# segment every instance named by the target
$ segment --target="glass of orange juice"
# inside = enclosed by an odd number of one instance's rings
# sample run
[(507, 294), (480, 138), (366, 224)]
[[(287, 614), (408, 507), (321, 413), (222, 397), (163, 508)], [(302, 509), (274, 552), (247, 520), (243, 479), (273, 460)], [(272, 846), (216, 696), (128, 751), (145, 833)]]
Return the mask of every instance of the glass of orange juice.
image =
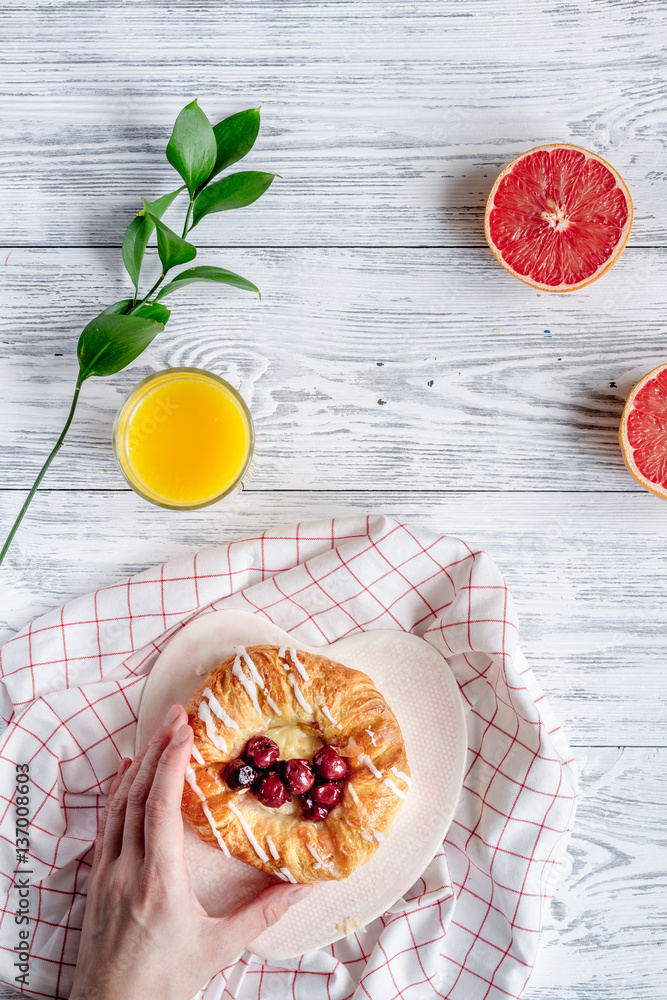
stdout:
[(199, 368), (177, 367), (158, 372), (141, 381), (126, 397), (116, 416), (113, 432), (114, 453), (121, 472), (134, 491), (157, 506), (173, 509), (196, 509), (215, 503), (236, 489), (249, 467), (254, 452), (254, 429), (251, 415), (243, 399), (233, 387), (219, 376)]

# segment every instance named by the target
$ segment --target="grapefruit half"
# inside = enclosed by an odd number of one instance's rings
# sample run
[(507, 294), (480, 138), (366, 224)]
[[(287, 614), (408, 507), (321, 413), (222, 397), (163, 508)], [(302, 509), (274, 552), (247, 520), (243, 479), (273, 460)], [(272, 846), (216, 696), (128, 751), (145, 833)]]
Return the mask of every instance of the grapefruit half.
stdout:
[(645, 488), (667, 499), (667, 363), (653, 370), (637, 383), (628, 397), (621, 419), (619, 438), (624, 459), (630, 471)]
[(485, 215), (485, 234), (491, 250), (503, 266), (518, 278), (540, 290), (561, 292), (577, 289), (595, 280), (615, 263), (626, 244), (632, 224), (633, 212), (631, 197), (625, 184), (616, 170), (599, 156), (577, 146), (566, 144), (550, 144), (537, 147), (516, 157), (499, 175), (488, 198)]

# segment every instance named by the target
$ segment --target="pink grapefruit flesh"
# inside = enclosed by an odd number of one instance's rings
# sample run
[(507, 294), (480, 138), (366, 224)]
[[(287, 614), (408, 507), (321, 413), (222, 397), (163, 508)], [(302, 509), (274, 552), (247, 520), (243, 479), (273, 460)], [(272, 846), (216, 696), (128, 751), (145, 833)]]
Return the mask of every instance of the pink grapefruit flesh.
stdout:
[(485, 234), (492, 251), (503, 266), (517, 277), (538, 289), (549, 291), (567, 291), (577, 289), (595, 280), (615, 263), (625, 246), (631, 229), (633, 213), (630, 194), (617, 171), (597, 155), (573, 145), (555, 144), (537, 147), (519, 156), (506, 167), (497, 179), (488, 198), (485, 216)]
[(637, 383), (627, 400), (621, 421), (619, 437), (624, 459), (630, 471), (645, 488), (667, 499), (667, 364), (663, 364), (652, 371)]

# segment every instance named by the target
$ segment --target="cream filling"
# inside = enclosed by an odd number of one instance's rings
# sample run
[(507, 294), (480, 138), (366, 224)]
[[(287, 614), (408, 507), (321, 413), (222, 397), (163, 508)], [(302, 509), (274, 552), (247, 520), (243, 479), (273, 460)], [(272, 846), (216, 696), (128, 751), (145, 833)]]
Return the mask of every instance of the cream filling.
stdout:
[(267, 735), (278, 745), (280, 752), (280, 760), (298, 758), (310, 760), (324, 744), (314, 733), (304, 730), (299, 725), (290, 725), (269, 726)]

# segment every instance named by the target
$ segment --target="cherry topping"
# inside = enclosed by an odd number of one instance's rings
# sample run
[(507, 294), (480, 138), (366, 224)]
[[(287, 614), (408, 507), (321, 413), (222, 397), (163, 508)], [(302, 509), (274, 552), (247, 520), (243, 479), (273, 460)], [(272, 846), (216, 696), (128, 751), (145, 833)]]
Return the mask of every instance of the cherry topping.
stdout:
[(313, 764), (319, 775), (329, 781), (338, 781), (346, 777), (349, 771), (349, 767), (346, 760), (341, 756), (337, 752), (332, 746), (328, 745), (321, 748), (317, 753), (313, 759)]
[(304, 759), (295, 758), (284, 761), (283, 768), (283, 776), (285, 784), (291, 793), (298, 796), (306, 793), (311, 789), (315, 781), (315, 777), (308, 761)]
[(255, 789), (255, 795), (262, 804), (268, 807), (278, 808), (290, 799), (290, 794), (277, 773), (273, 772), (260, 777)]
[(273, 741), (267, 737), (263, 736), (252, 737), (247, 743), (243, 755), (246, 759), (260, 769), (266, 769), (272, 766), (278, 759), (280, 751), (278, 745)]
[(257, 772), (255, 768), (240, 758), (236, 758), (227, 764), (225, 771), (225, 779), (229, 787), (233, 790), (251, 787), (257, 776)]
[(301, 798), (303, 815), (305, 819), (317, 822), (322, 821), (327, 817), (329, 810), (328, 808), (314, 801), (312, 797), (307, 795)]
[(340, 801), (342, 797), (342, 790), (338, 785), (331, 783), (326, 783), (317, 786), (313, 789), (311, 795), (313, 799), (318, 805), (323, 806), (328, 810), (334, 808)]

